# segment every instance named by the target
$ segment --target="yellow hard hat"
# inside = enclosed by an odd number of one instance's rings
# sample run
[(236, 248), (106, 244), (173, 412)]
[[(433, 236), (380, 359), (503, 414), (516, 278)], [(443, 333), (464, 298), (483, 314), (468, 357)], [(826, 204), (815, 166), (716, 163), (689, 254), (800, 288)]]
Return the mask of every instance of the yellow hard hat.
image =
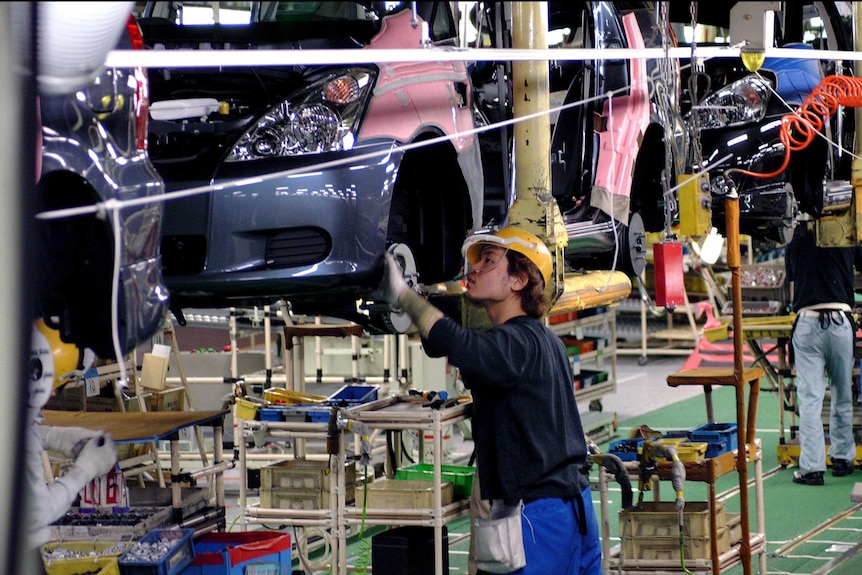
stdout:
[(482, 245), (489, 244), (496, 245), (523, 254), (538, 267), (546, 286), (550, 285), (553, 272), (553, 259), (547, 246), (539, 237), (525, 230), (514, 227), (505, 227), (490, 233), (480, 233), (469, 236), (462, 245), (462, 255), (471, 266), (477, 264), (481, 255)]
[(41, 318), (34, 321), (34, 327), (38, 331), (46, 338), (50, 349), (54, 375), (53, 388), (56, 389), (68, 382), (73, 378), (78, 367), (80, 359), (80, 354), (79, 350), (75, 345), (62, 342), (59, 331), (51, 328)]

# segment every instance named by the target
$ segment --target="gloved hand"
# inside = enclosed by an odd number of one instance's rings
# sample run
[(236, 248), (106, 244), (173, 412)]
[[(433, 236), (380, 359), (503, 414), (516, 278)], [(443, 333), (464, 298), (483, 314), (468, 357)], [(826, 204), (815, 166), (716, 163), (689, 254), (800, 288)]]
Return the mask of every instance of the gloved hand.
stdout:
[(99, 476), (111, 470), (117, 461), (117, 449), (110, 434), (100, 434), (99, 436), (91, 438), (87, 443), (85, 443), (75, 461), (74, 466), (78, 468), (91, 479)]
[(77, 457), (81, 450), (88, 441), (93, 438), (102, 435), (104, 431), (98, 430), (93, 430), (80, 427), (71, 427), (39, 426), (37, 430), (41, 437), (43, 448), (47, 450), (55, 451), (74, 459)]
[(392, 254), (387, 251), (382, 255), (383, 263), (383, 275), (377, 288), (368, 296), (375, 301), (383, 301), (392, 305), (397, 305), (399, 296), (410, 288), (403, 276), (403, 272)]

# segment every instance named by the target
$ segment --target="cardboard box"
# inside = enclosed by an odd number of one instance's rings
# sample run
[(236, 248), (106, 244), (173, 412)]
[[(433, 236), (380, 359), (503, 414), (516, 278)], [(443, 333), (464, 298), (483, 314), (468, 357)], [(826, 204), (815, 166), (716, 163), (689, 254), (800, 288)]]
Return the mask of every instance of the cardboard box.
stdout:
[(162, 357), (149, 353), (144, 353), (141, 371), (141, 383), (145, 388), (155, 390), (163, 390), (166, 386), (166, 380), (169, 361), (169, 357)]
[(185, 400), (185, 389), (182, 387), (167, 387), (160, 391), (155, 391), (150, 394), (148, 400), (148, 407), (149, 411), (183, 411)]

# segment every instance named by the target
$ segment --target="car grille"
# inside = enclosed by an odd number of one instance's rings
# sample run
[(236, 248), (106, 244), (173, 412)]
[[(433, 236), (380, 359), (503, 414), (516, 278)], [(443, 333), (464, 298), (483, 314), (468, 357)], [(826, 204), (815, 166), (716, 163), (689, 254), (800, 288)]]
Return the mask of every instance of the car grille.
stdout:
[(331, 251), (331, 238), (322, 230), (315, 228), (296, 228), (287, 231), (283, 231), (269, 238), (266, 247), (265, 260), (267, 268), (279, 268), (311, 265), (323, 261)]
[(194, 236), (163, 236), (161, 244), (163, 271), (166, 276), (185, 275), (191, 275), (199, 273), (203, 270), (206, 256), (206, 237), (196, 235)]

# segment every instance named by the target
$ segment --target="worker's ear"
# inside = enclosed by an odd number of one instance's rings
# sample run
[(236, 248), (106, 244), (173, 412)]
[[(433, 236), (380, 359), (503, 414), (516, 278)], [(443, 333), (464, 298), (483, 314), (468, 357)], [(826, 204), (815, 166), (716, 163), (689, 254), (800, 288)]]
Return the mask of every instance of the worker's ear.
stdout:
[(528, 282), (528, 278), (526, 272), (520, 272), (512, 276), (513, 287), (513, 291), (520, 291), (526, 286)]

